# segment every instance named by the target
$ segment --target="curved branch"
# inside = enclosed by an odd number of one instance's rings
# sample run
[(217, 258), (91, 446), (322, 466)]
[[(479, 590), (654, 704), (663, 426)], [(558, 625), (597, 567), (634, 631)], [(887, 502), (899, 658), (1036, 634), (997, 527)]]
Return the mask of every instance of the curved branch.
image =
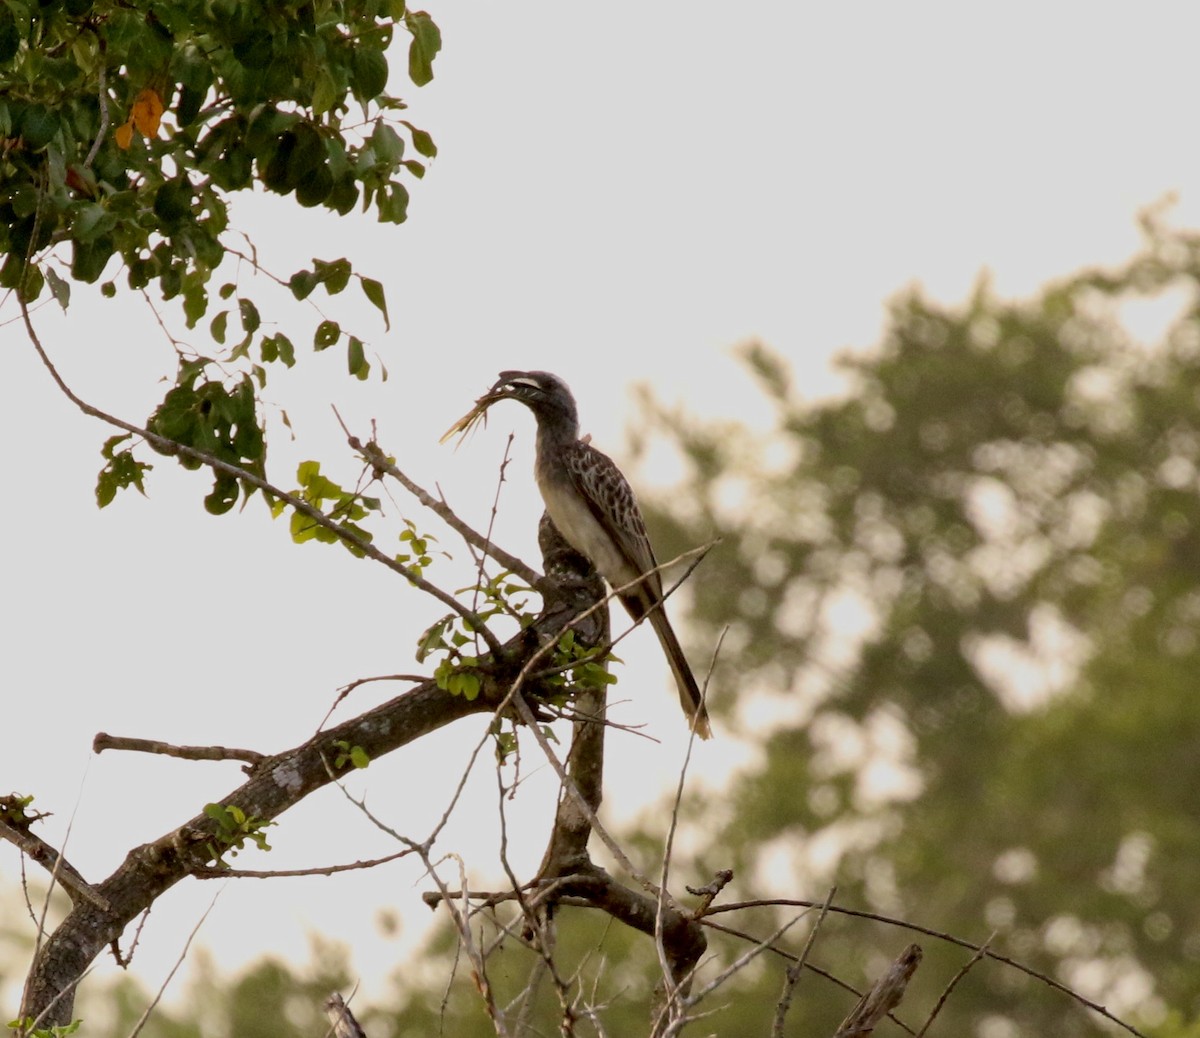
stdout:
[(170, 439), (111, 415), (88, 403), (74, 393), (61, 376), (46, 352), (32, 324), (26, 303), (21, 298), (20, 307), (27, 333), (40, 359), (63, 394), (83, 413), (143, 439), (160, 452), (170, 455), (179, 455), (199, 462), (216, 472), (235, 478), (283, 501), (294, 510), (332, 533), (356, 552), (389, 568), (455, 612), (481, 634), (492, 653), (499, 654), (501, 647), (499, 641), (479, 616), (465, 607), (452, 595), (426, 580), (416, 571), (385, 554), (369, 542), (346, 530), (318, 509), (292, 494), (282, 490), (258, 475), (206, 452)]

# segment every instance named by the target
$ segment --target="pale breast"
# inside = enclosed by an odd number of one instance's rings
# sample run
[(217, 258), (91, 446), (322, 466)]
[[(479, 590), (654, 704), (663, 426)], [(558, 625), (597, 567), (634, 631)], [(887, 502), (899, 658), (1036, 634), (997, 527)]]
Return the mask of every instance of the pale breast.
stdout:
[(604, 530), (591, 510), (573, 488), (539, 470), (536, 477), (547, 511), (558, 530), (573, 547), (592, 561), (596, 568), (609, 584), (615, 587), (623, 586), (636, 579), (639, 575), (615, 547), (611, 538)]

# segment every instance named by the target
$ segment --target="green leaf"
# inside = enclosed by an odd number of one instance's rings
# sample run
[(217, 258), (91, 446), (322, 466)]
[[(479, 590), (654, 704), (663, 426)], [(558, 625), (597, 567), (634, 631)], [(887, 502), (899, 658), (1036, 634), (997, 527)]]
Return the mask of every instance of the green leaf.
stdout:
[(328, 69), (322, 66), (317, 73), (316, 80), (313, 86), (311, 104), (314, 115), (322, 115), (331, 110), (339, 98), (336, 84)]
[(318, 351), (323, 350), (336, 343), (341, 333), (339, 323), (328, 319), (322, 321), (317, 327), (314, 337), (314, 348)]
[(414, 147), (418, 153), (427, 158), (434, 158), (437, 154), (437, 147), (429, 133), (416, 127), (410, 122), (402, 119), (402, 123), (410, 130)]
[(95, 490), (98, 507), (103, 508), (111, 503), (119, 489), (134, 486), (145, 496), (143, 476), (145, 472), (151, 469), (151, 465), (137, 461), (129, 449), (113, 454), (116, 444), (129, 438), (125, 435), (111, 438), (106, 443), (102, 453), (109, 459), (109, 463), (99, 473)]
[(208, 304), (208, 296), (206, 288), (202, 280), (194, 276), (190, 276), (185, 284), (183, 293), (184, 301), (184, 309), (187, 327), (194, 328), (200, 319), (206, 313)]
[(284, 363), (286, 367), (293, 367), (295, 363), (295, 349), (293, 344), (289, 338), (280, 331), (274, 337), (280, 360)]
[(385, 328), (390, 331), (390, 322), (384, 288), (380, 282), (374, 279), (366, 277), (360, 277), (360, 283), (363, 291), (368, 299), (381, 313), (385, 322)]
[(213, 489), (204, 499), (205, 508), (210, 514), (218, 515), (227, 513), (237, 501), (239, 492), (238, 482), (233, 476), (220, 475), (214, 480)]
[(409, 76), (415, 85), (423, 87), (433, 79), (432, 63), (440, 50), (442, 43), (440, 30), (426, 11), (405, 12), (404, 21), (413, 38), (409, 50)]
[(375, 127), (370, 139), (371, 145), (377, 156), (393, 168), (402, 159), (404, 150), (404, 141), (381, 115), (375, 122)]
[(6, 63), (14, 57), (19, 49), (20, 39), (20, 34), (12, 13), (6, 5), (0, 8), (0, 64)]
[(301, 301), (307, 298), (321, 281), (312, 271), (298, 271), (292, 275), (289, 281), (289, 287), (296, 299)]
[(376, 98), (386, 90), (388, 75), (388, 67), (385, 55), (375, 46), (360, 40), (359, 46), (355, 47), (351, 54), (350, 69), (350, 85), (357, 100), (364, 104)]
[(226, 340), (227, 325), (229, 314), (229, 310), (223, 310), (215, 316), (210, 325), (210, 333), (215, 341), (223, 345)]
[(348, 369), (349, 373), (360, 380), (364, 380), (369, 376), (370, 366), (365, 358), (364, 345), (361, 340), (354, 336), (350, 336), (348, 348)]
[(350, 749), (350, 759), (354, 766), (359, 769), (364, 769), (368, 767), (370, 762), (370, 758), (366, 752), (361, 746), (355, 745)]
[(27, 106), (22, 116), (20, 127), (25, 147), (32, 151), (38, 151), (46, 147), (53, 139), (60, 127), (59, 116), (54, 110), (42, 104), (32, 104)]
[(260, 327), (261, 319), (256, 306), (250, 299), (242, 298), (239, 303), (240, 316), (244, 331), (248, 334), (252, 334)]
[(403, 223), (406, 219), (409, 196), (407, 189), (401, 184), (397, 182), (391, 182), (381, 189), (377, 198), (378, 219), (382, 222)]
[(333, 261), (313, 260), (316, 279), (325, 285), (326, 290), (330, 295), (337, 294), (344, 290), (352, 273), (352, 268), (349, 260), (343, 258)]
[(53, 296), (65, 313), (69, 305), (70, 297), (70, 283), (60, 277), (52, 267), (46, 267), (45, 274)]
[(72, 222), (72, 236), (78, 243), (88, 243), (116, 226), (117, 218), (99, 203), (88, 203), (77, 209)]

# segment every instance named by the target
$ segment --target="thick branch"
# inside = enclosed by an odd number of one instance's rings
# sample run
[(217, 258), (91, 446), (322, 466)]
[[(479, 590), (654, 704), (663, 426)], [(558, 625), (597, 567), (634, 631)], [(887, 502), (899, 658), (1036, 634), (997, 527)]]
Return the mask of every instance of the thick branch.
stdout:
[(54, 848), (24, 827), (15, 826), (0, 820), (0, 838), (14, 844), (28, 857), (42, 866), (64, 887), (72, 901), (87, 900), (103, 910), (109, 907), (107, 901), (92, 888), (75, 868)]
[[(579, 611), (568, 601), (549, 601), (536, 623), (507, 642), (499, 659), (485, 657), (477, 671), (483, 685), (475, 701), (448, 694), (429, 681), (333, 729), (320, 732), (303, 745), (263, 759), (253, 767), (249, 779), (219, 802), (239, 808), (249, 820), (267, 821), (275, 818), (313, 792), (355, 768), (348, 760), (336, 767), (346, 744), (361, 748), (373, 761), (455, 720), (471, 714), (492, 712), (505, 702), (522, 661), (548, 641), (555, 641)], [(207, 868), (213, 857), (208, 845), (218, 843), (217, 824), (202, 813), (155, 841), (132, 850), (117, 870), (94, 890), (110, 907), (78, 902), (38, 952), (26, 984), (22, 1016), (35, 1018), (45, 1013), (38, 1026), (65, 1025), (72, 1019), (73, 985), (96, 956), (121, 935), (127, 925), (173, 885), (194, 872)]]

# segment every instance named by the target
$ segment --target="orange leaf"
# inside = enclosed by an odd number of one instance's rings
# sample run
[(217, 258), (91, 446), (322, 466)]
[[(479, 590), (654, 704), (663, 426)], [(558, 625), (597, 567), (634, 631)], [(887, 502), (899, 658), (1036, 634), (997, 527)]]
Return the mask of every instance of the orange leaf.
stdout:
[(155, 137), (158, 131), (164, 107), (159, 95), (152, 89), (146, 88), (139, 92), (133, 103), (131, 117), (133, 123), (142, 135), (148, 138)]
[(133, 128), (132, 120), (114, 129), (114, 138), (119, 148), (126, 151), (130, 147), (132, 140)]

